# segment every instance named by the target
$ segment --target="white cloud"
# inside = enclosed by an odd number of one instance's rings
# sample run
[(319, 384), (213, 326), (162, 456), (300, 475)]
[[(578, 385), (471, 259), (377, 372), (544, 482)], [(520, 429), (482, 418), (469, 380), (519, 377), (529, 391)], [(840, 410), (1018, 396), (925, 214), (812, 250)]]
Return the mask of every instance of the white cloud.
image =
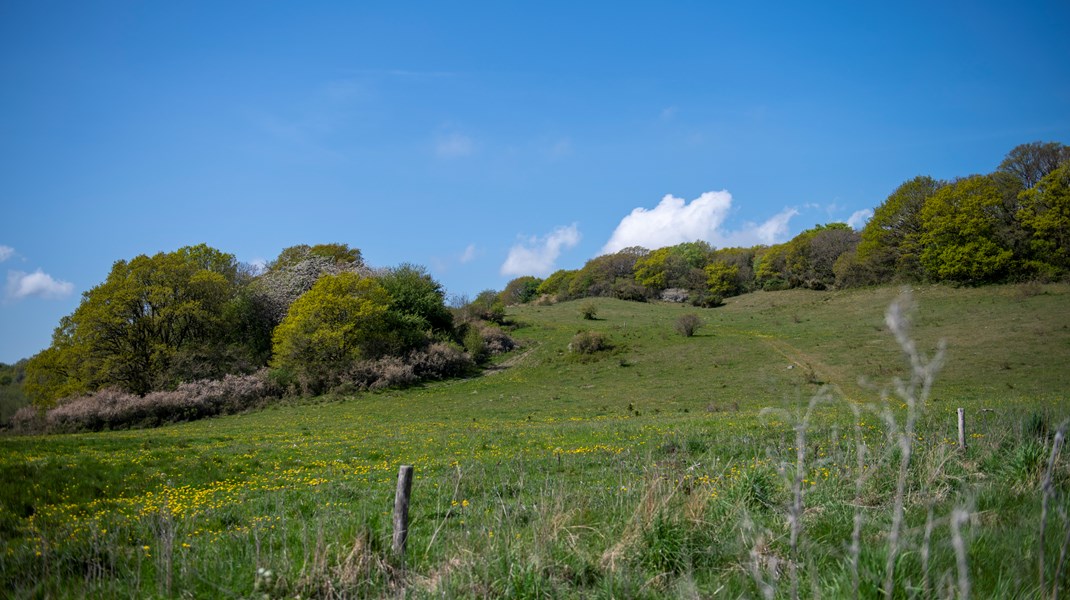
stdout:
[(15, 252), (14, 248), (4, 245), (0, 245), (0, 262), (3, 262), (14, 256)]
[(19, 271), (8, 271), (6, 291), (8, 297), (17, 300), (33, 296), (50, 299), (56, 299), (70, 295), (73, 291), (73, 283), (54, 279), (39, 269), (35, 272), (30, 274)]
[(747, 228), (735, 234), (748, 239), (744, 242), (732, 245), (751, 245), (749, 236), (753, 235), (757, 243), (768, 245), (775, 244), (785, 240), (789, 233), (789, 225), (790, 219), (801, 214), (796, 209), (786, 208), (753, 229)]
[(603, 253), (612, 253), (631, 246), (640, 246), (650, 249), (654, 249), (702, 239), (712, 241), (728, 214), (732, 201), (731, 194), (723, 190), (719, 192), (706, 192), (690, 203), (681, 198), (666, 194), (654, 209), (639, 207), (623, 218), (602, 250)]
[(725, 190), (718, 192), (707, 192), (689, 203), (683, 199), (666, 194), (654, 209), (637, 208), (623, 218), (602, 250), (603, 253), (612, 253), (631, 246), (640, 246), (653, 249), (699, 240), (704, 240), (718, 247), (747, 246), (778, 243), (787, 237), (789, 220), (800, 213), (795, 209), (787, 208), (760, 224), (749, 223), (739, 230), (725, 231), (723, 225), (731, 210), (733, 196)]
[(470, 155), (474, 150), (474, 142), (470, 137), (457, 133), (451, 133), (438, 138), (435, 145), (435, 151), (438, 156), (442, 158), (460, 158)]
[(469, 244), (459, 258), (459, 261), (462, 265), (470, 262), (476, 258), (477, 249), (475, 244)]
[(554, 269), (556, 261), (563, 250), (575, 247), (581, 239), (581, 235), (576, 224), (565, 227), (558, 227), (548, 235), (540, 238), (530, 237), (515, 245), (511, 248), (507, 257), (500, 270), (501, 274), (519, 276), (527, 275), (544, 276), (550, 274)]
[(872, 209), (863, 209), (854, 212), (846, 221), (849, 226), (856, 230), (861, 230), (868, 221), (874, 214)]

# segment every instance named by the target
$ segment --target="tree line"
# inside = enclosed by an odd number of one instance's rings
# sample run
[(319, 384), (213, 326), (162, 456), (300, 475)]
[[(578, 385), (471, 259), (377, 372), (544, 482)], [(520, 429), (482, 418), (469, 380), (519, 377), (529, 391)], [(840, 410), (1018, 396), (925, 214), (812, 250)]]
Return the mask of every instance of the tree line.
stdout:
[(47, 409), (60, 401), (112, 388), (139, 396), (177, 388), (192, 381), (222, 380), (227, 375), (250, 374), (264, 369), (275, 386), (308, 394), (318, 394), (343, 385), (365, 387), (459, 374), (495, 349), (509, 349), (503, 333), (469, 318), (455, 320), (440, 285), (422, 267), (410, 264), (375, 270), (366, 265), (359, 250), (344, 244), (299, 245), (287, 248), (261, 271), (236, 260), (234, 256), (203, 244), (115, 262), (105, 281), (84, 293), (77, 310), (60, 320), (49, 347), (27, 361), (21, 385), (36, 406)]
[(505, 305), (535, 301), (557, 301), (598, 295), (641, 301), (657, 298), (709, 307), (718, 305), (727, 297), (758, 290), (846, 288), (900, 282), (941, 282), (970, 285), (1016, 281), (1054, 281), (1070, 279), (1070, 147), (1057, 142), (1021, 144), (1009, 152), (994, 172), (944, 181), (921, 175), (899, 185), (883, 202), (860, 232), (841, 222), (816, 226), (779, 245), (718, 249), (701, 240), (653, 250), (635, 246), (589, 260), (580, 270), (558, 270), (544, 279), (528, 276), (511, 280), (501, 292), (484, 292), (477, 300)]

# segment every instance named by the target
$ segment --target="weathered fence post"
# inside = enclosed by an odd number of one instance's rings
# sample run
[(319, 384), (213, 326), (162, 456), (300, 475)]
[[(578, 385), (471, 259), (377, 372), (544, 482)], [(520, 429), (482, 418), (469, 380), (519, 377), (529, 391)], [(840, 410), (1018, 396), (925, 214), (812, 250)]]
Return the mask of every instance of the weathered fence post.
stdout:
[(957, 410), (958, 438), (958, 446), (960, 451), (966, 451), (965, 415), (965, 409), (960, 407)]
[(392, 550), (395, 556), (404, 558), (408, 532), (408, 514), (413, 472), (413, 465), (401, 465), (399, 471), (394, 508), (393, 523), (393, 537)]

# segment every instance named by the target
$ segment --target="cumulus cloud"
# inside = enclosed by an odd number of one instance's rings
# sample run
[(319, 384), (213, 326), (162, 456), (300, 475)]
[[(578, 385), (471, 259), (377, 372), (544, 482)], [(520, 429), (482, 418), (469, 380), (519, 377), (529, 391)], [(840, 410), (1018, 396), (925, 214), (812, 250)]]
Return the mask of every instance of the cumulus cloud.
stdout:
[(732, 208), (732, 195), (725, 190), (718, 192), (706, 192), (689, 203), (683, 199), (666, 194), (654, 209), (637, 208), (623, 218), (602, 250), (603, 253), (612, 253), (631, 246), (640, 246), (653, 249), (699, 240), (703, 240), (720, 247), (778, 243), (787, 237), (789, 220), (800, 213), (795, 209), (787, 208), (761, 223), (748, 223), (738, 230), (724, 230), (724, 223)]
[(27, 273), (19, 271), (8, 271), (6, 293), (9, 298), (17, 300), (35, 296), (48, 299), (57, 299), (70, 295), (73, 291), (73, 283), (54, 279), (39, 269), (33, 273)]
[(435, 149), (436, 154), (442, 158), (460, 158), (472, 154), (474, 147), (474, 142), (470, 137), (457, 133), (451, 133), (439, 137), (436, 142)]
[(0, 245), (0, 262), (3, 262), (14, 256), (15, 252), (14, 248), (4, 245)]
[(513, 276), (521, 276), (525, 275), (544, 276), (549, 274), (554, 270), (556, 261), (563, 250), (570, 249), (576, 246), (582, 238), (576, 223), (566, 227), (559, 227), (549, 234), (541, 237), (529, 237), (516, 244), (511, 248), (507, 257), (500, 270), (502, 275)]
[(854, 212), (846, 221), (849, 226), (856, 230), (861, 230), (872, 216), (874, 214), (872, 209), (863, 209)]
[(713, 239), (729, 213), (732, 201), (731, 194), (724, 190), (718, 192), (707, 192), (689, 203), (670, 194), (665, 195), (654, 209), (639, 207), (623, 218), (602, 250), (603, 253), (613, 253), (630, 246), (639, 246), (654, 249), (702, 239), (709, 241)]

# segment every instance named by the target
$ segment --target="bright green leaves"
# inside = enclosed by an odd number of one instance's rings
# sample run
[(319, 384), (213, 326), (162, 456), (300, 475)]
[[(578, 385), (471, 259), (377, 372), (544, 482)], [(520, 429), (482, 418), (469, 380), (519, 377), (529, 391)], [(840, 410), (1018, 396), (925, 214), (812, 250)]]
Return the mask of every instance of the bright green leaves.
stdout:
[(738, 294), (739, 290), (738, 278), (739, 274), (739, 267), (722, 262), (713, 262), (705, 266), (704, 271), (707, 277), (707, 284), (709, 292), (715, 296), (726, 297)]
[(931, 279), (974, 284), (999, 280), (1005, 276), (1012, 266), (1014, 255), (1013, 249), (1003, 243), (998, 234), (1002, 223), (1006, 221), (1005, 206), (1000, 185), (990, 176), (972, 176), (941, 188), (925, 204), (921, 212), (922, 225), (920, 262)]
[(398, 349), (398, 333), (395, 326), (400, 324), (390, 316), (390, 295), (378, 281), (353, 273), (345, 272), (320, 278), (313, 287), (294, 302), (287, 315), (274, 332), (272, 366), (293, 375), (309, 393), (320, 393), (335, 384), (349, 366), (364, 358), (374, 358)]
[(47, 405), (59, 398), (114, 384), (130, 392), (141, 394), (184, 378), (192, 372), (223, 375), (229, 366), (207, 356), (206, 348), (212, 347), (224, 329), (224, 308), (237, 290), (238, 267), (233, 256), (200, 244), (152, 256), (141, 255), (129, 261), (118, 260), (104, 282), (85, 293), (81, 303), (72, 315), (64, 318), (54, 334), (52, 346), (32, 359), (28, 365), (27, 392), (36, 404)]
[(1020, 204), (1017, 217), (1024, 229), (1029, 232), (1029, 249), (1031, 262), (1043, 273), (1070, 273), (1070, 160), (1045, 177), (1033, 188), (1025, 191), (1019, 196)]

